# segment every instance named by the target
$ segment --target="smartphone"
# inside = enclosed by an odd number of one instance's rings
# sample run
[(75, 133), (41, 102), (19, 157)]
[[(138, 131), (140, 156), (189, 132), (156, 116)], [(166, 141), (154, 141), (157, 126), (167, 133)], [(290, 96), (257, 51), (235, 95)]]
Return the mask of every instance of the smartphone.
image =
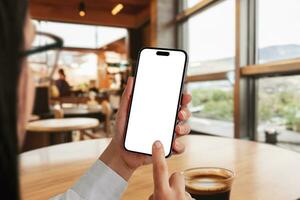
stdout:
[(175, 136), (175, 129), (177, 122), (178, 112), (180, 108), (183, 89), (187, 65), (187, 54), (185, 51), (176, 49), (150, 48), (147, 47), (142, 49), (139, 53), (132, 94), (129, 110), (127, 122), (125, 129), (125, 133), (124, 148), (128, 151), (150, 155), (152, 155), (152, 144), (157, 140), (161, 141), (164, 147), (165, 156), (168, 157), (171, 153), (173, 140)]

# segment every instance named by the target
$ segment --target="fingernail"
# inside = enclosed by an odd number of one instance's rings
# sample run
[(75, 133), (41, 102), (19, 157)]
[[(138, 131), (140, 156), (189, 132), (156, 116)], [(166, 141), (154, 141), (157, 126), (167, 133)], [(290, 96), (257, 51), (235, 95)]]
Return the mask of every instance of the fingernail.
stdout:
[(176, 127), (178, 133), (181, 133), (181, 129), (182, 129), (178, 124)]
[(154, 145), (155, 146), (153, 147), (158, 149), (162, 147), (160, 146), (162, 146), (160, 141), (155, 141)]
[(186, 119), (186, 113), (183, 111), (181, 111), (181, 113), (184, 119)]
[(183, 145), (179, 142), (175, 140), (175, 145), (177, 148), (181, 148), (182, 146)]

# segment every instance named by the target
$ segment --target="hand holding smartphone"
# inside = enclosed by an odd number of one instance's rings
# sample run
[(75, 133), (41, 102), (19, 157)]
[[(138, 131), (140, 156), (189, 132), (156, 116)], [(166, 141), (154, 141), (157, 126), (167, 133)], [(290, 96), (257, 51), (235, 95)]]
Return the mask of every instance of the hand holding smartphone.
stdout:
[(180, 102), (184, 83), (187, 61), (187, 55), (184, 51), (175, 49), (145, 48), (140, 51), (131, 101), (130, 104), (127, 125), (125, 129), (125, 139), (124, 146), (126, 150), (144, 154), (151, 155), (153, 142), (157, 140), (161, 141), (164, 147), (165, 156), (169, 156), (171, 153), (172, 144), (177, 120), (177, 112), (180, 107)]
[(151, 155), (153, 141), (160, 140), (164, 147), (165, 156), (169, 156), (171, 153), (172, 143), (174, 136), (178, 111), (180, 107), (180, 103), (186, 71), (187, 59), (187, 55), (184, 51), (175, 49), (145, 48), (140, 51), (133, 91), (129, 109), (127, 124), (125, 130), (125, 136), (124, 147), (128, 151)]

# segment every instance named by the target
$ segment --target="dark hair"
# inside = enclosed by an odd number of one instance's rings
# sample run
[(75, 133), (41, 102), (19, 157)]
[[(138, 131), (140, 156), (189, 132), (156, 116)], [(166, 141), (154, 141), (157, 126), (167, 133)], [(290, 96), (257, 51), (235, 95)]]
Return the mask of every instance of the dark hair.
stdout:
[(21, 69), (21, 52), (24, 43), (23, 36), (24, 25), (27, 9), (27, 0), (1, 0), (0, 3), (0, 83), (1, 87), (0, 94), (0, 183), (0, 193), (1, 197), (7, 198), (15, 200), (20, 199), (18, 175), (18, 151), (19, 153), (17, 134), (17, 121), (18, 85)]
[(59, 74), (65, 77), (65, 75), (64, 70), (60, 68), (58, 71)]

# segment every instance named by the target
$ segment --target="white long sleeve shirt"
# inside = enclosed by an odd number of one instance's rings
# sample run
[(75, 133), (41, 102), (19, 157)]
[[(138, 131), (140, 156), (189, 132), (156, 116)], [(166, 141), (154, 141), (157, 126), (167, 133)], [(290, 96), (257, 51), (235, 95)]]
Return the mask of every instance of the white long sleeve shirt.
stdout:
[(53, 200), (109, 200), (119, 200), (123, 192), (127, 186), (127, 182), (119, 175), (111, 169), (101, 161), (97, 160), (85, 174), (81, 177), (77, 183), (66, 192), (50, 199)]

